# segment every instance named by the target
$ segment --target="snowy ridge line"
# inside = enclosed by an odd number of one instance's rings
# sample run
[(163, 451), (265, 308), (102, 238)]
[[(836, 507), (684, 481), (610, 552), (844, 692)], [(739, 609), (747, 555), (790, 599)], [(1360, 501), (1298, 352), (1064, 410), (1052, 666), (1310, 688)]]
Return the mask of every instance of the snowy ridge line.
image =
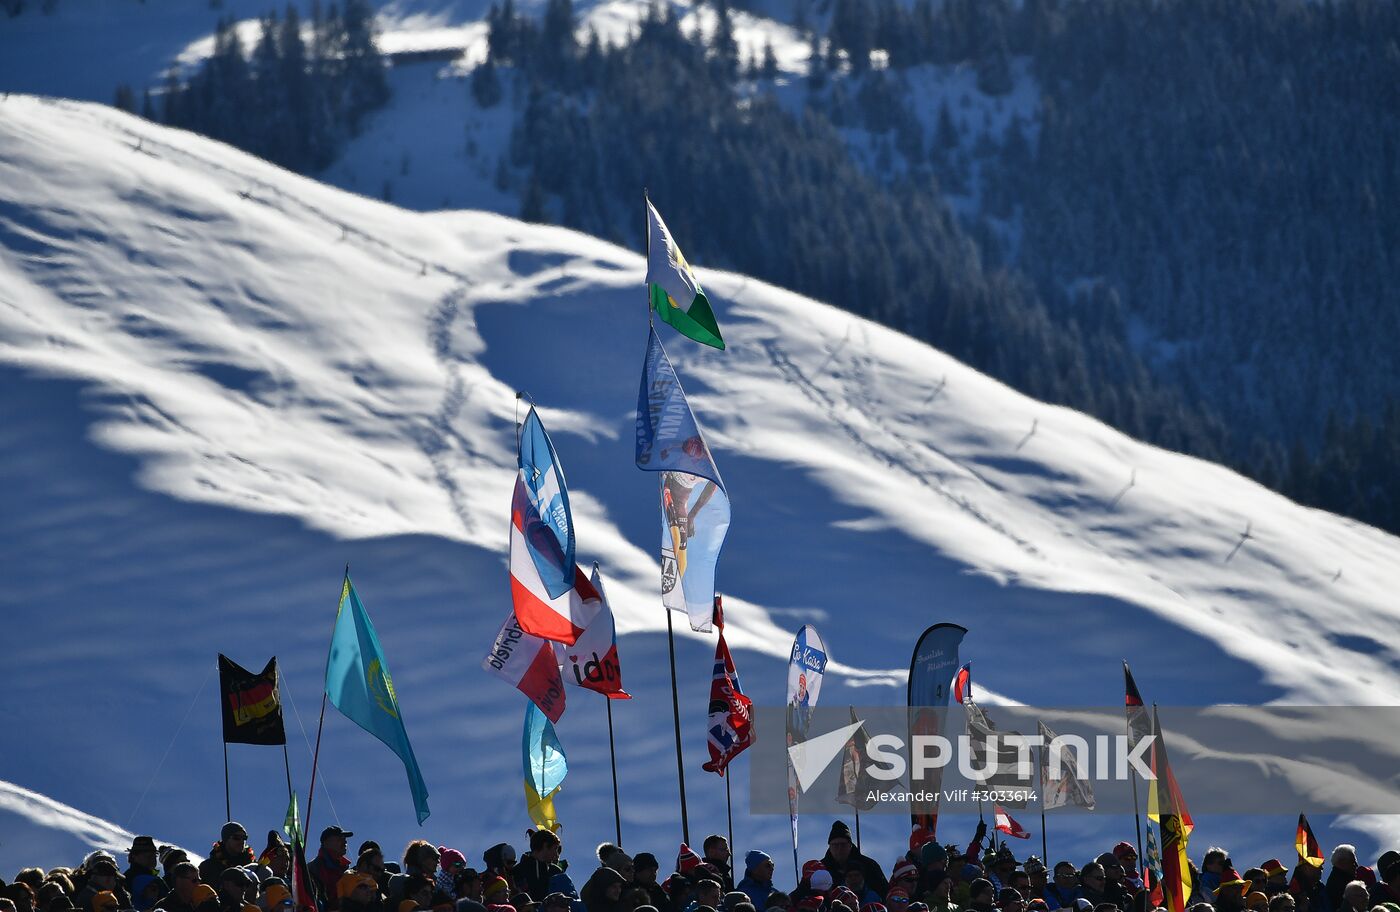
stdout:
[[(379, 248), (417, 267), (421, 276), (429, 268), (468, 286), (473, 285), (473, 280), (465, 274), (418, 256), (400, 250), (390, 243), (348, 223), (335, 218), (322, 209), (288, 193), (269, 181), (243, 173), (170, 143), (151, 138), (116, 122), (113, 118), (100, 116), (96, 112), (101, 109), (91, 104), (76, 103), (61, 99), (39, 98), (39, 102), (57, 106), (81, 115), (107, 129), (137, 140), (140, 146), (132, 151), (145, 151), (146, 144), (154, 145), (198, 163), (201, 167), (237, 178), (243, 184), (253, 186), (280, 200), (290, 203), (326, 224), (339, 230), (343, 239), (354, 236), (366, 245)], [(241, 198), (267, 206), (275, 211), (285, 211), (240, 189), (227, 188)]]

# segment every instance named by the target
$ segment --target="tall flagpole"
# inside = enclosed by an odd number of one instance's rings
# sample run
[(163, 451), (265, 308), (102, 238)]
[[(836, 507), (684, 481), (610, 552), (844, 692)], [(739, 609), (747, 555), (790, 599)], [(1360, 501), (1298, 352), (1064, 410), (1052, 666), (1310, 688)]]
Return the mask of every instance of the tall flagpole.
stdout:
[(732, 815), (732, 798), (730, 784), (731, 778), (726, 764), (724, 779), (726, 786), (727, 820), (727, 828), (729, 844), (731, 853), (734, 853), (734, 845)]
[(227, 742), (228, 741), (224, 741), (223, 746), (224, 771), (225, 783), (226, 809), (226, 820), (232, 820), (230, 801), (229, 776)]
[(616, 841), (619, 847), (622, 843), (620, 824), (620, 808), (616, 764), (612, 715), (611, 711), (612, 699), (607, 697), (606, 701), (613, 791)]
[(667, 623), (671, 681), (676, 758), (678, 775), (682, 825), (683, 831), (683, 842), (689, 846), (690, 841), (688, 825), (688, 816), (679, 719), (674, 636), (671, 616), (672, 612), (669, 608), (665, 608)]
[[(317, 729), (317, 736), (313, 753), (313, 767), (311, 781), (308, 794), (308, 800), (306, 814), (302, 824), (303, 835), (309, 831), (316, 779), (319, 766), (318, 760), (326, 706), (328, 695), (325, 688), (324, 675), (323, 676), (322, 699)], [(348, 583), (349, 565), (347, 561), (344, 572), (342, 593)], [(330, 651), (328, 645), (327, 670), (329, 666)], [(337, 623), (339, 615), (339, 604), (338, 602)]]
[(1048, 865), (1048, 837), (1046, 829), (1045, 804), (1045, 788), (1044, 784), (1045, 760), (1043, 753), (1047, 748), (1041, 747), (1042, 755), (1039, 774), (1040, 814), (1041, 818), (1043, 863)]

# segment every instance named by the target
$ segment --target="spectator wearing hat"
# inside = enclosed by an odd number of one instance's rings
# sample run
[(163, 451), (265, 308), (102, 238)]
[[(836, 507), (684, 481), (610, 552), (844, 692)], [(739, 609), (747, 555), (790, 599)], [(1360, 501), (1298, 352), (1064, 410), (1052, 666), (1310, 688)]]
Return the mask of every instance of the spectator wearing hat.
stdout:
[(828, 851), (822, 860), (823, 866), (837, 882), (845, 883), (846, 873), (850, 867), (857, 866), (862, 868), (864, 875), (864, 885), (882, 897), (889, 890), (889, 884), (879, 864), (861, 853), (858, 847), (853, 844), (849, 827), (841, 820), (834, 821), (828, 836)]
[(1375, 868), (1380, 874), (1380, 879), (1371, 888), (1372, 905), (1400, 904), (1400, 852), (1388, 851), (1381, 855)]
[(1026, 876), (1026, 888), (1023, 894), (1027, 898), (1028, 908), (1032, 900), (1044, 898), (1044, 892), (1048, 884), (1048, 874), (1045, 863), (1032, 854), (1022, 866)]
[[(581, 899), (589, 912), (620, 912), (620, 903), (623, 889), (629, 882), (619, 871), (607, 864), (602, 864), (593, 874), (581, 890)], [(718, 890), (716, 885), (715, 895), (711, 897), (712, 905), (718, 902)]]
[(1137, 868), (1138, 855), (1135, 847), (1130, 843), (1123, 841), (1115, 845), (1111, 853), (1122, 868), (1123, 873), (1122, 882), (1128, 889), (1134, 892), (1143, 889), (1143, 879)]
[(127, 850), (128, 869), (122, 874), (129, 886), (135, 876), (145, 874), (158, 879), (159, 873), (157, 867), (159, 862), (157, 845), (151, 836), (142, 835), (134, 838), (131, 845)]
[(529, 850), (522, 854), (514, 870), (514, 883), (517, 889), (528, 894), (535, 902), (540, 902), (551, 892), (549, 885), (554, 876), (565, 871), (559, 862), (562, 852), (562, 843), (558, 835), (547, 829), (529, 830)]
[(120, 883), (120, 876), (115, 861), (103, 854), (85, 863), (86, 883), (73, 898), (74, 908), (81, 912), (98, 912), (94, 907), (94, 901), (99, 893), (110, 893), (116, 900), (120, 909), (132, 908), (130, 898)]
[(377, 880), (370, 874), (348, 869), (338, 880), (336, 886), (336, 894), (341, 912), (378, 912), (384, 907)]
[(1010, 876), (1016, 868), (1018, 863), (1009, 847), (1003, 845), (992, 857), (985, 876), (993, 885), (994, 894), (999, 898), (1002, 891), (1010, 886)]
[(218, 883), (223, 872), (229, 868), (246, 866), (253, 863), (255, 859), (252, 851), (247, 845), (247, 831), (242, 825), (234, 821), (229, 821), (221, 827), (220, 840), (212, 845), (209, 857), (199, 865), (200, 880), (211, 885)]
[(336, 825), (324, 828), (320, 834), (318, 854), (306, 866), (312, 888), (324, 904), (324, 908), (329, 912), (339, 909), (338, 885), (341, 878), (350, 868), (350, 862), (346, 855), (349, 838), (355, 834)]
[(651, 853), (642, 852), (633, 857), (633, 877), (631, 886), (646, 891), (648, 897), (647, 904), (654, 907), (661, 912), (670, 912), (670, 903), (669, 896), (658, 882), (659, 860)]
[(863, 907), (868, 904), (881, 902), (883, 897), (868, 887), (865, 881), (865, 872), (863, 867), (859, 865), (850, 865), (845, 872), (845, 882), (837, 886), (844, 886), (853, 892), (857, 899), (859, 906)]
[(1269, 897), (1273, 897), (1285, 893), (1288, 887), (1288, 871), (1281, 861), (1275, 858), (1271, 858), (1262, 863), (1260, 867), (1265, 876), (1264, 891)]
[(172, 885), (174, 868), (183, 863), (190, 863), (189, 854), (182, 849), (172, 846), (160, 846), (158, 852), (159, 861), (163, 872), (162, 878), (168, 886)]
[(268, 868), (273, 876), (281, 880), (285, 883), (290, 882), (291, 860), (291, 853), (290, 849), (276, 830), (269, 830), (266, 845), (263, 851), (258, 858), (258, 863)]
[(744, 876), (735, 888), (748, 896), (755, 909), (766, 909), (768, 900), (776, 891), (772, 883), (775, 867), (770, 855), (758, 850), (752, 850), (746, 854)]

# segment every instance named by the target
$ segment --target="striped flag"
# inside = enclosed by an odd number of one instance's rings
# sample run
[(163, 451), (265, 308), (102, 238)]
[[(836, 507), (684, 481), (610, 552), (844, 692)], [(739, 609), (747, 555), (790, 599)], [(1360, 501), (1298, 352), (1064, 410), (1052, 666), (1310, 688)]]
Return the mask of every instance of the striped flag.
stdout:
[(1306, 863), (1317, 869), (1321, 869), (1325, 863), (1319, 844), (1310, 827), (1305, 815), (1300, 813), (1295, 842), (1300, 861)]
[(1031, 835), (1022, 828), (1020, 824), (1013, 819), (1000, 804), (994, 804), (994, 817), (996, 830), (1017, 838), (1028, 839)]
[(501, 627), (482, 663), (484, 669), (520, 690), (553, 722), (558, 722), (565, 709), (566, 697), (561, 676), (554, 643), (534, 636), (524, 630), (519, 623), (516, 615), (512, 612)]
[(622, 677), (616, 642), (615, 623), (606, 595), (598, 567), (595, 562), (590, 581), (600, 598), (602, 607), (595, 618), (571, 647), (561, 649), (565, 662), (564, 676), (569, 683), (601, 693), (611, 699), (631, 699), (630, 695), (622, 689)]
[(572, 645), (589, 625), (601, 609), (601, 599), (589, 580), (576, 565), (573, 570), (574, 586), (557, 597), (551, 596), (541, 575), (535, 555), (542, 552), (562, 554), (552, 533), (545, 527), (529, 494), (523, 477), (518, 475), (513, 495), (510, 549), (511, 592), (515, 615), (522, 629), (536, 637)]
[(522, 754), (527, 812), (535, 826), (557, 832), (560, 824), (552, 799), (560, 789), (568, 771), (567, 759), (552, 724), (532, 701), (527, 704), (522, 737)]
[(1144, 866), (1145, 882), (1153, 908), (1160, 907), (1164, 900), (1164, 893), (1162, 885), (1163, 873), (1161, 854), (1155, 830), (1150, 820), (1146, 827), (1146, 857)]
[(575, 538), (567, 489), (562, 469), (550, 439), (533, 405), (520, 428), (518, 446), (519, 478), (533, 510), (523, 531), (525, 548), (536, 567), (543, 588), (552, 599), (562, 596), (572, 587), (576, 568)]
[(1149, 818), (1160, 826), (1162, 837), (1161, 855), (1162, 883), (1168, 912), (1183, 912), (1190, 892), (1191, 878), (1187, 848), (1188, 839), (1194, 825), (1170, 768), (1162, 730), (1154, 706), (1153, 715), (1152, 770), (1156, 779), (1149, 791)]
[(753, 743), (752, 701), (743, 692), (737, 671), (724, 637), (721, 596), (716, 595), (714, 602), (714, 622), (720, 631), (714, 659), (707, 731), (710, 761), (702, 765), (706, 771), (714, 772), (723, 777), (729, 763)]
[(1128, 731), (1128, 747), (1131, 752), (1144, 736), (1151, 735), (1152, 729), (1143, 701), (1128, 664), (1125, 660), (1123, 666), (1125, 678), (1125, 707)]

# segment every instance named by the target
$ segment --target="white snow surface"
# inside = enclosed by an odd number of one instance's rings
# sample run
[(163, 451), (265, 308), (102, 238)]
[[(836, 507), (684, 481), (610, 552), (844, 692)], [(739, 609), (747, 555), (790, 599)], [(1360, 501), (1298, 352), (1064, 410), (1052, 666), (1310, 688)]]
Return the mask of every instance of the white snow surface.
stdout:
[[(678, 838), (664, 621), (658, 602), (656, 480), (633, 466), (634, 406), (646, 329), (640, 255), (576, 233), (480, 212), (413, 213), (298, 177), (219, 144), (90, 104), (14, 95), (0, 101), (0, 595), (8, 646), (0, 672), (0, 795), (0, 821), (0, 871), (77, 861), (62, 840), (94, 846), (149, 832), (202, 850), (224, 819), (214, 657), (219, 650), (251, 668), (278, 654), (287, 692), (290, 771), (304, 802), (327, 641), (346, 561), (382, 638), (434, 813), (420, 832), (397, 758), (332, 710), (327, 716), (311, 831), (333, 820), (392, 849), (421, 834), (473, 857), (502, 838), (520, 844), (525, 826), (518, 749), (523, 697), (480, 670), (480, 658), (509, 606), (505, 557), (518, 390), (538, 401), (568, 476), (583, 561), (599, 560), (618, 619), (624, 682), (636, 699), (616, 706), (624, 845), (668, 859)], [(1106, 705), (1121, 699), (1120, 657), (1131, 660), (1147, 698), (1166, 703), (1392, 704), (1398, 701), (1400, 541), (1365, 525), (1301, 507), (1221, 467), (1142, 445), (1078, 413), (1033, 401), (910, 338), (753, 279), (701, 269), (730, 348), (713, 352), (660, 329), (729, 487), (735, 518), (719, 568), (731, 646), (755, 702), (780, 704), (791, 632), (815, 622), (835, 655), (822, 703), (899, 705), (910, 645), (927, 624), (964, 623), (980, 687), (1024, 703)], [(559, 805), (568, 853), (587, 877), (589, 846), (614, 835), (602, 704), (576, 689), (558, 730), (572, 765)], [(723, 787), (700, 769), (713, 637), (685, 632), (677, 644), (693, 840), (723, 828)], [(281, 751), (235, 745), (228, 749), (233, 814), (254, 836), (280, 824), (286, 799)], [(1215, 820), (1196, 807), (1199, 840), (1280, 856), (1292, 842), (1291, 817)], [(785, 853), (787, 820), (747, 814), (747, 762), (736, 765), (735, 848)], [(1102, 818), (1063, 827), (1085, 859), (1131, 831), (1130, 820)], [(888, 866), (907, 834), (901, 818), (867, 818), (865, 849)], [(803, 818), (803, 858), (820, 856), (830, 819)], [(1363, 851), (1397, 835), (1365, 817), (1351, 822)], [(972, 824), (950, 818), (949, 840)]]

